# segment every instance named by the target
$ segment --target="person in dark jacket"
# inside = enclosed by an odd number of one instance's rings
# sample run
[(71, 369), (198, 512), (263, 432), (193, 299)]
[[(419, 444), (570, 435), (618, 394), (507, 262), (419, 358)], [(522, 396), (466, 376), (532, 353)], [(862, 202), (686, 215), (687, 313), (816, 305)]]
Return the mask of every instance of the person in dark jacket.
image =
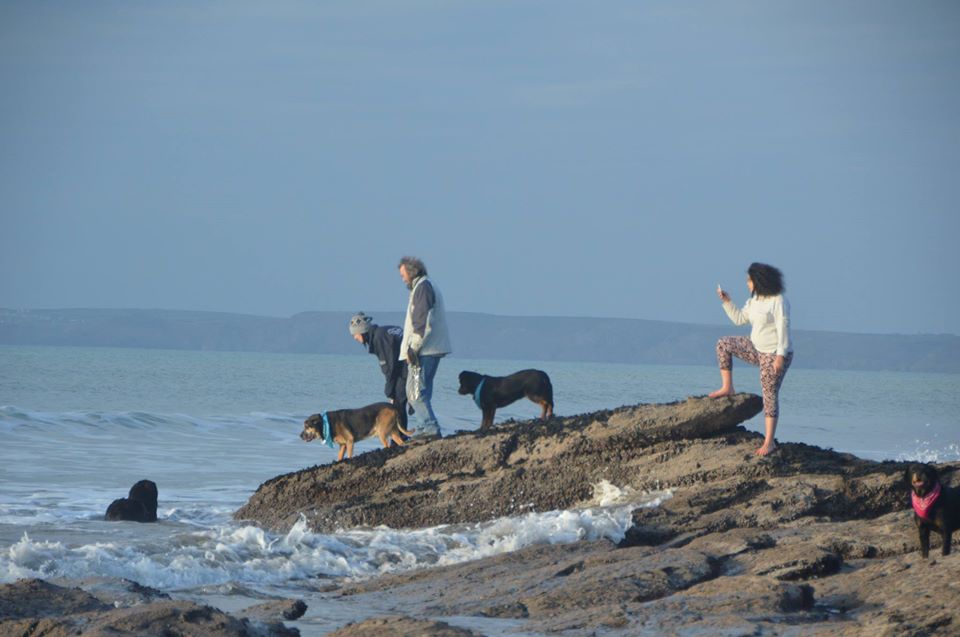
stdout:
[(377, 357), (385, 380), (384, 393), (391, 403), (396, 406), (400, 415), (400, 426), (406, 430), (408, 421), (406, 388), (407, 376), (407, 362), (400, 360), (400, 348), (402, 340), (402, 328), (395, 326), (380, 326), (373, 323), (371, 318), (360, 311), (350, 319), (349, 330), (354, 340), (366, 346), (369, 353)]

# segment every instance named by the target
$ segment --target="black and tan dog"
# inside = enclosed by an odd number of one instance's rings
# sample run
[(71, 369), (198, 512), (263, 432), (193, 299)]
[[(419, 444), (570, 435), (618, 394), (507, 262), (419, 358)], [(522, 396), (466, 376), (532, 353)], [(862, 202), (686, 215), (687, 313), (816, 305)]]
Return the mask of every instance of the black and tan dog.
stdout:
[(907, 478), (912, 490), (911, 497), (914, 510), (914, 520), (918, 530), (922, 557), (927, 558), (929, 554), (930, 536), (931, 530), (939, 532), (942, 539), (942, 556), (950, 555), (952, 532), (960, 527), (960, 488), (953, 488), (943, 485), (935, 468), (926, 464), (912, 464), (907, 471)]
[[(404, 444), (402, 435), (410, 436), (414, 430), (406, 430), (402, 428), (397, 409), (391, 403), (382, 402), (355, 409), (347, 409), (325, 412), (329, 427), (330, 439), (340, 445), (338, 461), (342, 460), (345, 453), (348, 458), (352, 457), (354, 443), (375, 435), (379, 438), (384, 447), (388, 447), (391, 440), (400, 445)], [(315, 439), (324, 440), (324, 413), (318, 413), (306, 418), (300, 438), (308, 442)]]
[(149, 480), (140, 480), (131, 487), (127, 498), (116, 499), (109, 505), (105, 515), (107, 521), (157, 522), (158, 492), (156, 484)]
[(470, 371), (462, 371), (459, 375), (459, 393), (463, 395), (472, 395), (475, 402), (482, 412), (481, 430), (492, 426), (496, 409), (507, 406), (525, 396), (542, 407), (541, 419), (546, 420), (552, 416), (554, 406), (552, 385), (548, 375), (541, 370), (526, 369), (504, 377), (489, 376)]

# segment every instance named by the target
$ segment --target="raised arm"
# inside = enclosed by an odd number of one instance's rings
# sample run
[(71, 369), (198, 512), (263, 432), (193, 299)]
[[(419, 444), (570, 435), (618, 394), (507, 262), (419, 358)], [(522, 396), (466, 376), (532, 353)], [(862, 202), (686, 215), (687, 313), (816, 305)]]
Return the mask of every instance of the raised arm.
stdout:
[(728, 295), (724, 291), (723, 302), (723, 308), (726, 313), (732, 322), (737, 325), (743, 325), (748, 323), (749, 319), (746, 310), (750, 303), (749, 299), (742, 310), (734, 304)]

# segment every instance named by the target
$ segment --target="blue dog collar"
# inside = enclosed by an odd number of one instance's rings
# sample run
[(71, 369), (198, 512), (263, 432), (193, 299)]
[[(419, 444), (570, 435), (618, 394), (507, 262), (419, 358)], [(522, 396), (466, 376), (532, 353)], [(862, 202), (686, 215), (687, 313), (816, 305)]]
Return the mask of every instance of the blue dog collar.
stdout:
[(332, 438), (330, 424), (328, 418), (327, 412), (322, 412), (323, 425), (323, 431), (324, 443), (331, 448), (335, 447)]
[(480, 398), (481, 392), (486, 379), (487, 378), (483, 378), (477, 387), (474, 393), (474, 401), (478, 408), (482, 409)]

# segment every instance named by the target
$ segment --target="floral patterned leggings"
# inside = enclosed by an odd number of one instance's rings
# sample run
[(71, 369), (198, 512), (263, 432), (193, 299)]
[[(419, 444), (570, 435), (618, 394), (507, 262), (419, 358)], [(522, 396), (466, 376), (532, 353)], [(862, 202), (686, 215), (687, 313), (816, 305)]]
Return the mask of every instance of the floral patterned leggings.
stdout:
[(728, 336), (719, 338), (716, 348), (719, 366), (721, 370), (732, 370), (732, 355), (748, 363), (760, 367), (760, 377), (765, 416), (778, 418), (779, 410), (779, 390), (785, 375), (790, 366), (793, 359), (793, 352), (789, 352), (785, 355), (784, 366), (780, 374), (775, 371), (775, 366), (776, 353), (761, 353), (756, 349), (749, 338), (744, 336)]

